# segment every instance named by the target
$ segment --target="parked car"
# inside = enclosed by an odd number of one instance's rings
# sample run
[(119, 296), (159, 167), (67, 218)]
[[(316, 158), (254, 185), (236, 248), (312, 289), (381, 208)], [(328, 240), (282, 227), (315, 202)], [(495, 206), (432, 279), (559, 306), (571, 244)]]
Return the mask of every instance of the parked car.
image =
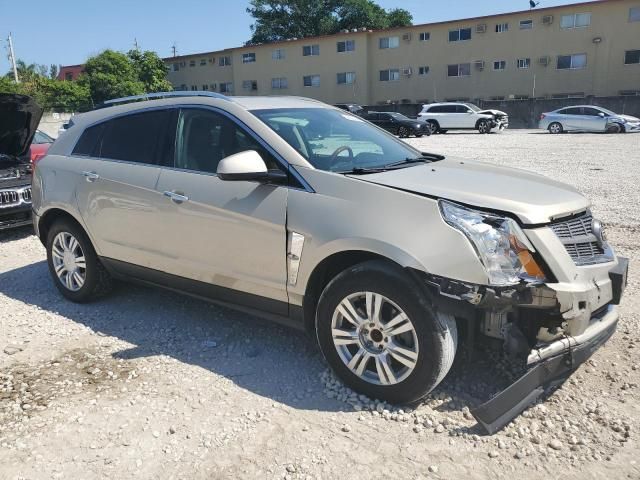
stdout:
[(360, 105), (352, 103), (341, 103), (333, 105), (343, 110), (349, 111), (351, 113), (361, 116), (365, 113), (365, 109)]
[(412, 135), (418, 137), (431, 134), (431, 130), (429, 126), (426, 122), (409, 118), (399, 113), (393, 112), (368, 112), (362, 116), (372, 123), (402, 138), (408, 137)]
[(471, 103), (434, 103), (432, 104), (425, 104), (418, 116), (418, 118), (428, 122), (432, 133), (445, 133), (449, 130), (478, 130), (479, 133), (485, 134), (489, 133), (494, 129), (501, 131), (509, 127), (509, 120), (508, 116), (505, 112), (498, 110), (483, 110)]
[(50, 146), (54, 141), (54, 139), (45, 133), (37, 129), (30, 147), (30, 159), (33, 164), (37, 163), (37, 161), (45, 155), (48, 150)]
[(604, 108), (592, 105), (581, 105), (562, 108), (551, 112), (542, 113), (539, 122), (539, 128), (546, 130), (553, 134), (557, 134), (570, 131), (597, 132), (617, 133), (634, 132), (640, 132), (640, 119), (632, 116), (617, 114)]
[(0, 94), (0, 230), (31, 224), (31, 181), (32, 167), (29, 154), (29, 148), (33, 137), (42, 115), (42, 110), (31, 97), (14, 94)]
[[(313, 100), (283, 97), (188, 96), (184, 93), (147, 95), (118, 101), (122, 104), (75, 116), (74, 127), (58, 138), (34, 172), (34, 227), (46, 250), (50, 274), (61, 295), (74, 302), (88, 302), (108, 293), (114, 279), (141, 281), (230, 305), (307, 331), (315, 337), (326, 360), (343, 382), (362, 394), (395, 403), (415, 402), (426, 395), (448, 375), (459, 344), (471, 349), (476, 341), (498, 346), (533, 368), (511, 387), (472, 412), (488, 432), (496, 431), (538, 398), (545, 388), (566, 378), (615, 332), (619, 304), (626, 282), (628, 259), (617, 257), (606, 240), (602, 224), (591, 216), (589, 201), (573, 188), (536, 174), (422, 152), (352, 114)], [(329, 132), (322, 139), (309, 141), (308, 130)]]

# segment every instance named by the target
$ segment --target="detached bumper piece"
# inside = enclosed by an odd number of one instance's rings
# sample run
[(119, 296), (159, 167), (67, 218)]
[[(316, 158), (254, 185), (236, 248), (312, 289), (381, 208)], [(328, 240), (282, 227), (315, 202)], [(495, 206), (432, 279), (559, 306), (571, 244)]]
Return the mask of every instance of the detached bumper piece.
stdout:
[(472, 410), (471, 413), (488, 434), (492, 434), (500, 430), (514, 418), (535, 402), (548, 390), (561, 384), (583, 363), (612, 336), (616, 329), (618, 321), (618, 315), (616, 307), (609, 305), (604, 316), (594, 322), (593, 331), (590, 326), (578, 341), (566, 342), (565, 345), (570, 345), (557, 355), (544, 359), (514, 383), (487, 402)]

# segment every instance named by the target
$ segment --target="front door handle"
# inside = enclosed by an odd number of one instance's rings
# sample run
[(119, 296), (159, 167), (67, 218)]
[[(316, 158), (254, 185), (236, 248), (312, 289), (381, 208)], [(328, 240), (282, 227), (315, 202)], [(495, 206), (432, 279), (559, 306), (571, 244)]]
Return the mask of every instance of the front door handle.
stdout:
[(189, 200), (190, 199), (181, 192), (171, 191), (166, 191), (162, 194), (167, 197), (171, 199), (174, 203), (180, 204)]
[(86, 171), (82, 173), (88, 182), (93, 182), (99, 179), (101, 177), (96, 172), (90, 171)]

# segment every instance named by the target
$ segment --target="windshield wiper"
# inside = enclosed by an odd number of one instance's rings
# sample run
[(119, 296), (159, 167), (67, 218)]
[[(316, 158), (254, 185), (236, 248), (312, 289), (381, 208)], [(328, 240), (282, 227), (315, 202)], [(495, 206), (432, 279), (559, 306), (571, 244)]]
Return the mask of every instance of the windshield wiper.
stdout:
[(345, 171), (339, 172), (344, 174), (363, 175), (383, 172), (387, 170), (386, 166), (382, 167), (368, 168), (358, 167), (357, 167), (347, 171)]

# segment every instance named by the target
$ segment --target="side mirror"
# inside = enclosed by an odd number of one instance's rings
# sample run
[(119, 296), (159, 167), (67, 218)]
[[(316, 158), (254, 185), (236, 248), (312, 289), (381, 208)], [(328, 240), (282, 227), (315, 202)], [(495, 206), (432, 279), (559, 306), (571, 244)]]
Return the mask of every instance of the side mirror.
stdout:
[(219, 163), (217, 169), (217, 174), (220, 179), (226, 181), (251, 181), (263, 183), (273, 183), (287, 178), (287, 174), (279, 170), (269, 171), (264, 161), (258, 152), (252, 150), (248, 150), (223, 158)]
[(604, 118), (606, 116), (605, 113), (601, 112), (599, 112), (598, 115), (600, 118)]

